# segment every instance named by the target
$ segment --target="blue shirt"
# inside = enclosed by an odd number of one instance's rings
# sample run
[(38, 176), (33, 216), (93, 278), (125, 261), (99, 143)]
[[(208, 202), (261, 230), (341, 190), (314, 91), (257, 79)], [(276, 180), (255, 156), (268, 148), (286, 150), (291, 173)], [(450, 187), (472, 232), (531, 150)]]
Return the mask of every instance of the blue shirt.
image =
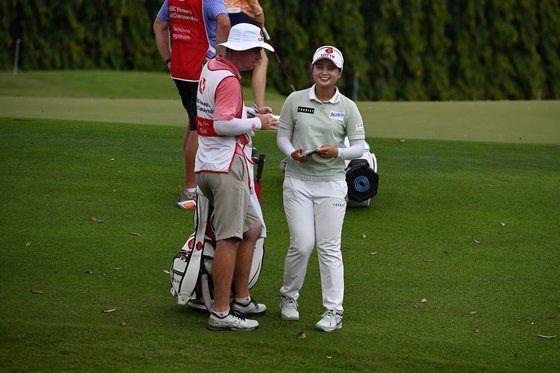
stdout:
[[(203, 11), (208, 39), (211, 46), (214, 48), (216, 47), (216, 37), (217, 21), (216, 19), (219, 14), (227, 14), (227, 9), (223, 0), (203, 0)], [(169, 13), (168, 0), (165, 0), (157, 15), (157, 18), (166, 22), (170, 22), (170, 17)], [(209, 50), (207, 54), (207, 58), (213, 58), (215, 54)]]

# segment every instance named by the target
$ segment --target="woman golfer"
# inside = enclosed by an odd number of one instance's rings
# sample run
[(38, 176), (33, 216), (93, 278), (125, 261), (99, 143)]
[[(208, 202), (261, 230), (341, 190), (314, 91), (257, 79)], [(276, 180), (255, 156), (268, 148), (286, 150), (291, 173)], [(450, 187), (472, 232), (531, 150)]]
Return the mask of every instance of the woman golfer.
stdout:
[[(292, 93), (286, 100), (281, 111), (277, 144), (287, 158), (283, 188), (283, 204), (290, 232), (290, 244), (285, 261), (283, 284), (281, 290), (281, 317), (286, 320), (299, 320), (299, 314), (297, 301), (305, 276), (309, 257), (316, 245), (319, 259), (323, 305), (325, 309), (321, 319), (315, 324), (316, 329), (329, 332), (342, 327), (344, 283), (341, 247), (341, 235), (346, 206), (345, 160), (362, 157), (364, 149), (364, 131), (362, 117), (355, 103), (340, 93), (336, 85), (342, 74), (344, 60), (341, 51), (331, 46), (322, 46), (314, 53), (312, 61), (312, 77), (315, 84), (310, 88)], [(344, 147), (344, 141), (348, 136), (350, 147)]]

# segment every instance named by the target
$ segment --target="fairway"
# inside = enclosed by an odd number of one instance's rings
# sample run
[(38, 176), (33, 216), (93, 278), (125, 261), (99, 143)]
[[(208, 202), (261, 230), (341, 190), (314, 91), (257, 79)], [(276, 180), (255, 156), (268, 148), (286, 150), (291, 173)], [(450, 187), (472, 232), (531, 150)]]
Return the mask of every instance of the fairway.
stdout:
[[(345, 270), (345, 301), (344, 328), (328, 335), (312, 329), (322, 312), (317, 257), (313, 254), (300, 300), (301, 319), (296, 322), (281, 321), (278, 308), (284, 257), (290, 240), (282, 206), (280, 160), (274, 133), (256, 133), (255, 146), (267, 158), (263, 181), (263, 210), (269, 231), (263, 270), (252, 295), (270, 308), (260, 320), (261, 327), (253, 333), (213, 333), (206, 330), (207, 315), (176, 306), (169, 292), (168, 270), (173, 256), (193, 230), (192, 213), (174, 207), (182, 172), (181, 147), (184, 117), (177, 100), (148, 97), (17, 97), (12, 92), (0, 99), (0, 202), (4, 209), (0, 219), (0, 365), (3, 371), (304, 371), (560, 371), (560, 210), (560, 129), (557, 124), (559, 102), (384, 103), (359, 103), (368, 127), (368, 139), (379, 160), (380, 190), (369, 208), (347, 210), (342, 243)], [(280, 99), (270, 101), (278, 108)]]
[[(516, 143), (537, 143), (560, 144), (560, 101), (478, 102), (369, 102), (359, 103), (359, 107), (364, 118), (367, 136), (374, 137), (409, 139), (429, 139), (469, 141), (486, 141)], [(185, 126), (184, 110), (178, 100), (114, 98), (74, 98), (22, 97), (0, 97), (0, 116), (9, 117), (63, 119), (179, 126)], [(271, 100), (267, 102), (276, 114), (280, 112), (284, 100)]]

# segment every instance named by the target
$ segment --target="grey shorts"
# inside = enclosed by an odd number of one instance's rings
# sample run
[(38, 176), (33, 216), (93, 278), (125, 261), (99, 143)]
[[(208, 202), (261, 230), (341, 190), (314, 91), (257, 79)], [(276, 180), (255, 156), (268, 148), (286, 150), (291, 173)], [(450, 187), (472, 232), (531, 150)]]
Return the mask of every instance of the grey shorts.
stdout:
[(246, 163), (242, 156), (235, 155), (230, 169), (228, 173), (219, 173), (203, 172), (196, 174), (196, 178), (198, 186), (204, 195), (208, 198), (210, 203), (214, 208), (214, 216), (213, 221), (215, 229), (216, 240), (232, 238), (243, 239), (243, 233), (254, 228), (261, 227), (261, 222), (254, 208), (249, 205), (250, 197), (250, 192), (248, 183), (249, 179), (248, 171), (246, 167)]

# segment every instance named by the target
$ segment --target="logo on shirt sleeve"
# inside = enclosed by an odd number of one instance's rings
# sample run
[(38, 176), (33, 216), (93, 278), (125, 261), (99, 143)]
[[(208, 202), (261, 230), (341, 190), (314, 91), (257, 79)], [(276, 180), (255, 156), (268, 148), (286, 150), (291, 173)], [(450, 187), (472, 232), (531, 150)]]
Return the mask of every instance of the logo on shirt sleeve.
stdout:
[(355, 128), (356, 130), (356, 132), (363, 132), (364, 130), (363, 123), (358, 123)]
[(314, 114), (314, 108), (299, 106), (298, 105), (297, 112), (310, 114)]

